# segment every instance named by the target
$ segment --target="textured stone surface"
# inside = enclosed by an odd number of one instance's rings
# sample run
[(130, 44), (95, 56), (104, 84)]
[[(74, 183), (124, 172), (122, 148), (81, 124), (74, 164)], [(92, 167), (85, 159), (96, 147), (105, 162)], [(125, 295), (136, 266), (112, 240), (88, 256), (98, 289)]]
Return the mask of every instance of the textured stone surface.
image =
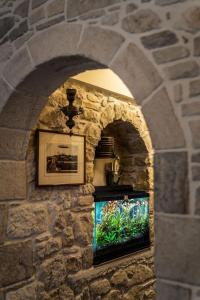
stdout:
[[(114, 61), (112, 65), (112, 69), (118, 74), (120, 74), (121, 78), (128, 86), (139, 103), (151, 93), (155, 89), (161, 84), (162, 80), (157, 71), (150, 61), (148, 60), (137, 46), (133, 44), (129, 44), (127, 48), (120, 54), (118, 56)], [(133, 80), (134, 82), (134, 87), (133, 84)]]
[(200, 148), (200, 121), (198, 120), (193, 120), (195, 121), (190, 121), (189, 124), (192, 136), (192, 143), (194, 148)]
[(136, 4), (132, 3), (128, 3), (130, 4), (127, 4), (126, 11), (127, 15), (129, 13), (131, 13), (137, 9), (138, 8)]
[(195, 162), (200, 163), (200, 152), (193, 154), (191, 160), (193, 162)]
[(15, 40), (24, 34), (28, 31), (28, 24), (26, 20), (24, 21), (23, 21), (16, 27), (10, 32), (9, 37), (11, 41), (14, 41)]
[(62, 256), (58, 255), (51, 259), (47, 260), (41, 265), (40, 266), (38, 273), (38, 276), (39, 280), (43, 282), (44, 286), (47, 291), (60, 287), (60, 285), (64, 283), (66, 275), (66, 272), (64, 260)]
[(80, 17), (81, 20), (96, 19), (102, 17), (104, 14), (105, 16), (105, 10), (101, 9), (93, 11), (89, 11), (88, 13), (86, 13)]
[(145, 10), (140, 10), (133, 14), (129, 15), (123, 19), (122, 24), (122, 28), (126, 31), (130, 33), (140, 33), (148, 31), (155, 29), (157, 29), (160, 27), (160, 23), (161, 21), (158, 15), (153, 11), (149, 9), (143, 9)]
[(0, 287), (15, 283), (29, 278), (31, 277), (33, 273), (32, 254), (32, 243), (31, 241), (28, 241), (24, 242), (20, 242), (3, 246), (0, 247)]
[(172, 285), (168, 284), (159, 280), (157, 282), (157, 291), (156, 295), (157, 295), (156, 299), (158, 300), (162, 300), (164, 299), (169, 300), (167, 299), (174, 300), (180, 299), (183, 300), (190, 300), (191, 294), (191, 290), (188, 288), (180, 287), (182, 286)]
[(14, 25), (14, 17), (10, 16), (12, 17), (7, 17), (0, 19), (0, 38), (2, 38)]
[(195, 213), (199, 215), (200, 213), (200, 188), (199, 186), (196, 190), (196, 195), (195, 193), (196, 199), (196, 204), (195, 202), (196, 206)]
[(19, 4), (15, 9), (14, 12), (15, 15), (18, 15), (23, 18), (27, 17), (28, 15), (29, 2), (30, 2), (29, 0), (25, 0), (20, 3)]
[(50, 3), (47, 7), (47, 13), (48, 17), (52, 17), (53, 16), (64, 12), (65, 1), (63, 0), (54, 0), (54, 1)]
[(35, 0), (33, 1), (32, 2), (32, 7), (33, 9), (38, 7), (48, 1), (49, 0)]
[(177, 36), (173, 32), (166, 30), (161, 32), (152, 34), (141, 38), (142, 43), (146, 49), (153, 49), (158, 48), (175, 44), (179, 41), (178, 40)]
[(3, 108), (5, 103), (9, 97), (12, 91), (11, 87), (1, 78), (0, 79), (0, 98), (1, 96), (0, 105), (0, 112), (2, 111), (2, 107)]
[(187, 208), (188, 200), (188, 183), (187, 152), (167, 152), (169, 153), (155, 154), (155, 207), (156, 211), (160, 211), (168, 213), (185, 213)]
[(13, 50), (11, 44), (7, 42), (0, 46), (0, 61), (1, 63), (5, 61), (10, 58), (13, 53)]
[(111, 283), (116, 286), (127, 286), (128, 284), (128, 277), (126, 272), (121, 270), (120, 270), (115, 273), (114, 274), (111, 279)]
[(193, 103), (189, 103), (182, 105), (182, 112), (183, 116), (187, 116), (200, 115), (200, 104), (199, 102), (195, 102)]
[(118, 23), (119, 19), (119, 14), (118, 12), (114, 12), (112, 13), (111, 13), (102, 18), (102, 22), (101, 22), (103, 25), (112, 26)]
[(164, 49), (158, 50), (153, 52), (153, 56), (156, 62), (156, 63), (160, 64), (169, 62), (184, 58), (189, 56), (190, 53), (188, 49), (182, 46), (175, 46), (173, 47), (169, 47)]
[(0, 204), (0, 244), (2, 244), (4, 242), (6, 233), (7, 219), (7, 206), (4, 204)]
[(176, 25), (176, 27), (187, 31), (195, 33), (196, 32), (200, 29), (200, 6), (192, 6), (186, 9), (185, 9), (180, 18), (177, 22)]
[(28, 146), (29, 138), (29, 133), (28, 131), (26, 135), (24, 132), (15, 130), (2, 128), (0, 126), (0, 158), (3, 159), (8, 159), (21, 160), (25, 159), (27, 146)]
[(94, 282), (90, 285), (90, 289), (93, 295), (98, 296), (104, 295), (105, 294), (111, 289), (109, 281), (106, 279), (101, 279), (103, 280), (99, 280)]
[(187, 0), (157, 0), (154, 2), (158, 5), (164, 6), (167, 5), (171, 5), (172, 4), (185, 2)]
[(83, 2), (80, 0), (75, 1), (73, 0), (69, 0), (67, 4), (67, 17), (70, 19), (81, 15), (91, 10), (97, 9), (108, 6), (114, 4), (121, 2), (118, 0), (100, 0), (102, 1), (96, 0), (92, 0), (94, 1), (87, 0)]
[(36, 29), (39, 31), (45, 29), (54, 25), (63, 21), (64, 21), (64, 16), (60, 15), (62, 16), (55, 17), (55, 18), (42, 23), (36, 26)]
[(200, 181), (200, 166), (193, 166), (192, 169), (192, 179), (195, 181)]
[(36, 283), (31, 283), (31, 284), (24, 286), (23, 287), (18, 289), (15, 291), (8, 292), (6, 297), (7, 299), (8, 300), (21, 300), (25, 299), (30, 300), (36, 300), (37, 298), (37, 294), (36, 290), (37, 288)]
[(194, 40), (194, 55), (196, 56), (200, 56), (200, 37), (196, 37)]
[(182, 101), (183, 99), (183, 89), (181, 84), (176, 84), (173, 89), (173, 93), (174, 101), (178, 103)]
[(33, 234), (37, 234), (43, 232), (48, 229), (47, 228), (47, 211), (46, 206), (45, 206), (41, 204), (29, 204), (25, 205), (22, 205), (12, 208), (9, 211), (8, 222), (8, 228), (7, 230), (9, 237), (16, 238), (26, 237), (31, 235)]
[[(26, 179), (25, 166), (25, 162), (7, 161), (1, 161), (0, 164), (0, 187), (1, 185), (0, 194), (0, 200), (20, 199), (24, 199), (26, 196)], [(12, 170), (12, 173), (11, 171), (9, 172), (8, 170)]]
[[(44, 32), (39, 35), (35, 37), (28, 43), (30, 50), (32, 56), (36, 64), (39, 64), (45, 61), (53, 58), (59, 56), (69, 55), (73, 53), (75, 49), (79, 39), (81, 27), (80, 25), (70, 24), (62, 24), (64, 25), (59, 25), (55, 28), (50, 28)], [(56, 43), (59, 39), (60, 43)]]
[(30, 58), (28, 53), (26, 49), (22, 49), (11, 59), (5, 67), (3, 73), (5, 77), (11, 85), (15, 87), (32, 69), (32, 66)]
[(45, 12), (44, 7), (41, 7), (36, 10), (34, 10), (29, 19), (30, 20), (30, 24), (34, 24), (41, 20), (45, 18)]
[(199, 65), (196, 63), (197, 62), (192, 60), (190, 61), (178, 63), (172, 66), (168, 67), (165, 68), (165, 71), (169, 79), (173, 80), (185, 78), (190, 78), (195, 77), (199, 75)]
[(154, 147), (157, 149), (176, 148), (184, 147), (185, 143), (183, 134), (182, 130), (174, 113), (173, 108), (168, 97), (166, 90), (162, 89), (155, 94), (143, 107), (143, 112), (150, 131), (150, 133)]
[[(82, 41), (79, 47), (81, 53), (83, 53), (89, 57), (97, 60), (105, 64), (109, 64), (109, 63), (112, 58), (124, 41), (124, 38), (119, 34), (115, 32), (108, 30), (101, 29), (96, 27), (90, 27), (86, 28), (83, 34)], [(103, 47), (99, 46), (103, 44)], [(94, 38), (95, 35), (95, 40)]]
[(157, 276), (163, 278), (181, 282), (191, 284), (199, 285), (200, 281), (200, 263), (199, 259), (200, 245), (199, 239), (200, 225), (200, 219), (194, 219), (188, 216), (188, 217), (181, 216), (177, 217), (165, 216), (156, 216), (156, 253), (155, 260), (156, 264)]
[(190, 82), (189, 86), (190, 96), (192, 97), (200, 95), (200, 79), (196, 79), (198, 80), (194, 80)]

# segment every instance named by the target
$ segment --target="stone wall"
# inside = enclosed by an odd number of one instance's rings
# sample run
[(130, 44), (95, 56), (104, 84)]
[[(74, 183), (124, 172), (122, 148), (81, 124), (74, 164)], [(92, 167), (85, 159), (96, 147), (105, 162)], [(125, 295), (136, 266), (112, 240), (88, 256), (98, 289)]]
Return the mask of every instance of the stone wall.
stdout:
[[(198, 98), (200, 93), (199, 84), (199, 59), (200, 51), (199, 0), (98, 0), (67, 0), (63, 1), (51, 0), (2, 0), (0, 18), (0, 105), (1, 109), (0, 122), (0, 185), (1, 217), (0, 221), (1, 243), (0, 252), (5, 261), (11, 261), (5, 258), (5, 253), (11, 253), (19, 259), (22, 247), (30, 256), (32, 244), (15, 239), (11, 242), (6, 239), (7, 213), (12, 203), (23, 203), (27, 198), (26, 162), (25, 161), (30, 131), (35, 124), (39, 113), (44, 106), (49, 95), (67, 78), (83, 70), (104, 66), (108, 66), (120, 76), (141, 106), (150, 132), (155, 153), (155, 190), (157, 247), (156, 256), (156, 268), (158, 280), (158, 299), (199, 299), (200, 284), (198, 271), (200, 267), (199, 252), (199, 195), (200, 189), (199, 168), (199, 107)], [(33, 272), (29, 264), (23, 269), (27, 270), (22, 277), (22, 281)], [(172, 235), (177, 239), (171, 240)], [(162, 237), (165, 232), (165, 241)]]
[[(3, 286), (10, 285), (4, 289), (8, 299), (77, 299), (134, 299), (154, 299), (155, 293), (155, 279), (153, 257), (153, 200), (151, 196), (151, 230), (152, 244), (151, 249), (125, 257), (98, 267), (93, 268), (92, 237), (93, 228), (91, 212), (93, 211), (93, 200), (92, 193), (95, 189), (92, 184), (94, 172), (94, 157), (95, 149), (100, 139), (103, 129), (113, 133), (117, 132), (120, 139), (117, 144), (123, 155), (123, 149), (126, 149), (125, 156), (125, 170), (127, 166), (127, 160), (131, 161), (132, 169), (128, 171), (130, 175), (135, 167), (132, 181), (137, 189), (141, 189), (141, 169), (145, 174), (151, 165), (151, 144), (147, 129), (140, 110), (132, 100), (74, 80), (69, 80), (51, 95), (47, 104), (41, 113), (36, 127), (41, 129), (56, 130), (62, 132), (69, 132), (65, 124), (66, 120), (64, 116), (59, 110), (61, 106), (66, 105), (66, 88), (77, 88), (76, 105), (81, 105), (84, 110), (83, 115), (78, 117), (73, 132), (77, 134), (84, 134), (86, 138), (86, 184), (78, 187), (36, 187), (36, 152), (35, 127), (32, 132), (27, 159), (27, 166), (29, 190), (27, 199), (24, 203), (11, 205), (7, 218), (6, 239), (27, 239), (26, 243), (32, 244), (34, 254), (32, 263), (30, 254), (22, 253), (23, 265), (28, 267), (24, 274), (19, 266), (16, 270), (20, 276), (9, 276), (10, 270), (4, 275)], [(136, 145), (135, 139), (137, 135), (138, 147), (125, 147), (124, 143), (129, 146), (123, 138), (124, 132), (133, 134), (132, 141)], [(145, 182), (143, 186), (150, 191), (149, 183), (151, 179), (147, 176), (142, 178)], [(9, 261), (12, 269), (14, 261), (8, 257)], [(20, 280), (20, 285), (15, 283)], [(5, 265), (9, 264), (6, 260)], [(127, 150), (131, 150), (131, 154)]]

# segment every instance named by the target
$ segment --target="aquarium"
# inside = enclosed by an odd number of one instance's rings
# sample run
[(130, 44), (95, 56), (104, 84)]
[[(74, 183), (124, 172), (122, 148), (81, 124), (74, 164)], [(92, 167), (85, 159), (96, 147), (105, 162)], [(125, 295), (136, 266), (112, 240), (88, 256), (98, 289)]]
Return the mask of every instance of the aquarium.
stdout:
[(94, 196), (95, 202), (95, 206), (93, 218), (94, 229), (93, 230), (93, 241), (94, 265), (132, 252), (140, 250), (149, 246), (149, 195), (145, 192), (135, 192), (130, 189), (118, 187), (118, 189), (110, 190), (102, 189), (98, 189)]

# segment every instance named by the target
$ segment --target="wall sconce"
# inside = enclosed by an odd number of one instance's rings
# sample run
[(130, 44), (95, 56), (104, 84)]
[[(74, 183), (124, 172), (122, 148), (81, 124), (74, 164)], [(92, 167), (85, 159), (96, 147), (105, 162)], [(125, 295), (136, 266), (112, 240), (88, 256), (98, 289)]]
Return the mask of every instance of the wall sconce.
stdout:
[(74, 117), (79, 115), (83, 113), (83, 108), (77, 108), (77, 107), (73, 105), (74, 99), (75, 101), (76, 89), (67, 89), (66, 92), (68, 102), (69, 100), (69, 104), (68, 106), (64, 106), (61, 110), (64, 114), (64, 115), (68, 117), (68, 121), (67, 119), (66, 124), (70, 129), (71, 130), (75, 125), (75, 121), (73, 119)]

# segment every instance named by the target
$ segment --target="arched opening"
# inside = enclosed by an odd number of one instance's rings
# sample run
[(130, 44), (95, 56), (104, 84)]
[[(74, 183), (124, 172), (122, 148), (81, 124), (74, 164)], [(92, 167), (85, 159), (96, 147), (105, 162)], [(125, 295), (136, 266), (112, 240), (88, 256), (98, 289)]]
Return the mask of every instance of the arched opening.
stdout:
[[(8, 225), (7, 232), (9, 239), (22, 239), (21, 246), (27, 248), (23, 241), (25, 238), (31, 253), (32, 249), (31, 245), (34, 241), (34, 262), (35, 272), (30, 268), (28, 277), (35, 274), (38, 280), (36, 286), (40, 285), (40, 292), (42, 296), (59, 294), (63, 293), (68, 297), (82, 296), (95, 297), (100, 295), (132, 297), (133, 293), (149, 294), (154, 292), (154, 276), (152, 258), (152, 249), (138, 255), (122, 258), (115, 262), (111, 262), (104, 266), (104, 272), (109, 272), (104, 276), (98, 273), (100, 269), (94, 269), (92, 259), (92, 226), (91, 213), (93, 209), (92, 193), (94, 189), (92, 184), (94, 173), (94, 159), (95, 147), (100, 139), (103, 130), (109, 134), (113, 134), (120, 143), (121, 149), (122, 164), (124, 164), (124, 181), (134, 173), (135, 160), (148, 167), (147, 161), (152, 153), (151, 143), (147, 128), (141, 112), (134, 100), (118, 94), (72, 79), (65, 82), (56, 90), (55, 89), (61, 82), (65, 76), (73, 75), (87, 68), (95, 68), (97, 64), (89, 61), (89, 66), (85, 67), (84, 60), (88, 64), (88, 60), (73, 57), (70, 68), (73, 72), (63, 68), (62, 64), (70, 63), (70, 60), (63, 59), (47, 64), (30, 74), (24, 82), (20, 84), (17, 91), (12, 95), (1, 116), (1, 126), (4, 126), (8, 115), (16, 115), (8, 129), (17, 137), (18, 143), (22, 140), (18, 153), (8, 153), (7, 155), (15, 154), (16, 168), (25, 161), (26, 167), (24, 177), (17, 195), (12, 190), (9, 196), (15, 198), (16, 205), (10, 207), (8, 215)], [(76, 104), (83, 106), (84, 114), (78, 118), (73, 132), (77, 134), (84, 134), (86, 138), (86, 184), (80, 187), (50, 187), (36, 187), (36, 147), (35, 132), (36, 128), (68, 132), (65, 122), (65, 118), (60, 111), (60, 107), (66, 104), (65, 92), (67, 87), (77, 88), (77, 95)], [(144, 177), (148, 171), (138, 164), (135, 171), (138, 176), (134, 178), (136, 186), (140, 189), (149, 190), (148, 180)], [(133, 287), (136, 280), (132, 273), (133, 265), (137, 268), (138, 274), (143, 271), (142, 280), (138, 284), (138, 292)], [(121, 273), (123, 278), (122, 283), (115, 281)], [(32, 84), (36, 79), (38, 90), (33, 89)], [(98, 288), (99, 283), (105, 285), (101, 292)], [(132, 165), (127, 166), (127, 159), (132, 161)], [(141, 285), (146, 281), (149, 281), (145, 288)], [(13, 103), (17, 107), (17, 111), (13, 109)], [(151, 218), (151, 227), (153, 233), (153, 224)], [(10, 283), (14, 283), (14, 279), (10, 278)], [(80, 276), (84, 278), (83, 282), (80, 281)], [(138, 153), (141, 157), (133, 157)], [(27, 145), (27, 151), (23, 148)]]

